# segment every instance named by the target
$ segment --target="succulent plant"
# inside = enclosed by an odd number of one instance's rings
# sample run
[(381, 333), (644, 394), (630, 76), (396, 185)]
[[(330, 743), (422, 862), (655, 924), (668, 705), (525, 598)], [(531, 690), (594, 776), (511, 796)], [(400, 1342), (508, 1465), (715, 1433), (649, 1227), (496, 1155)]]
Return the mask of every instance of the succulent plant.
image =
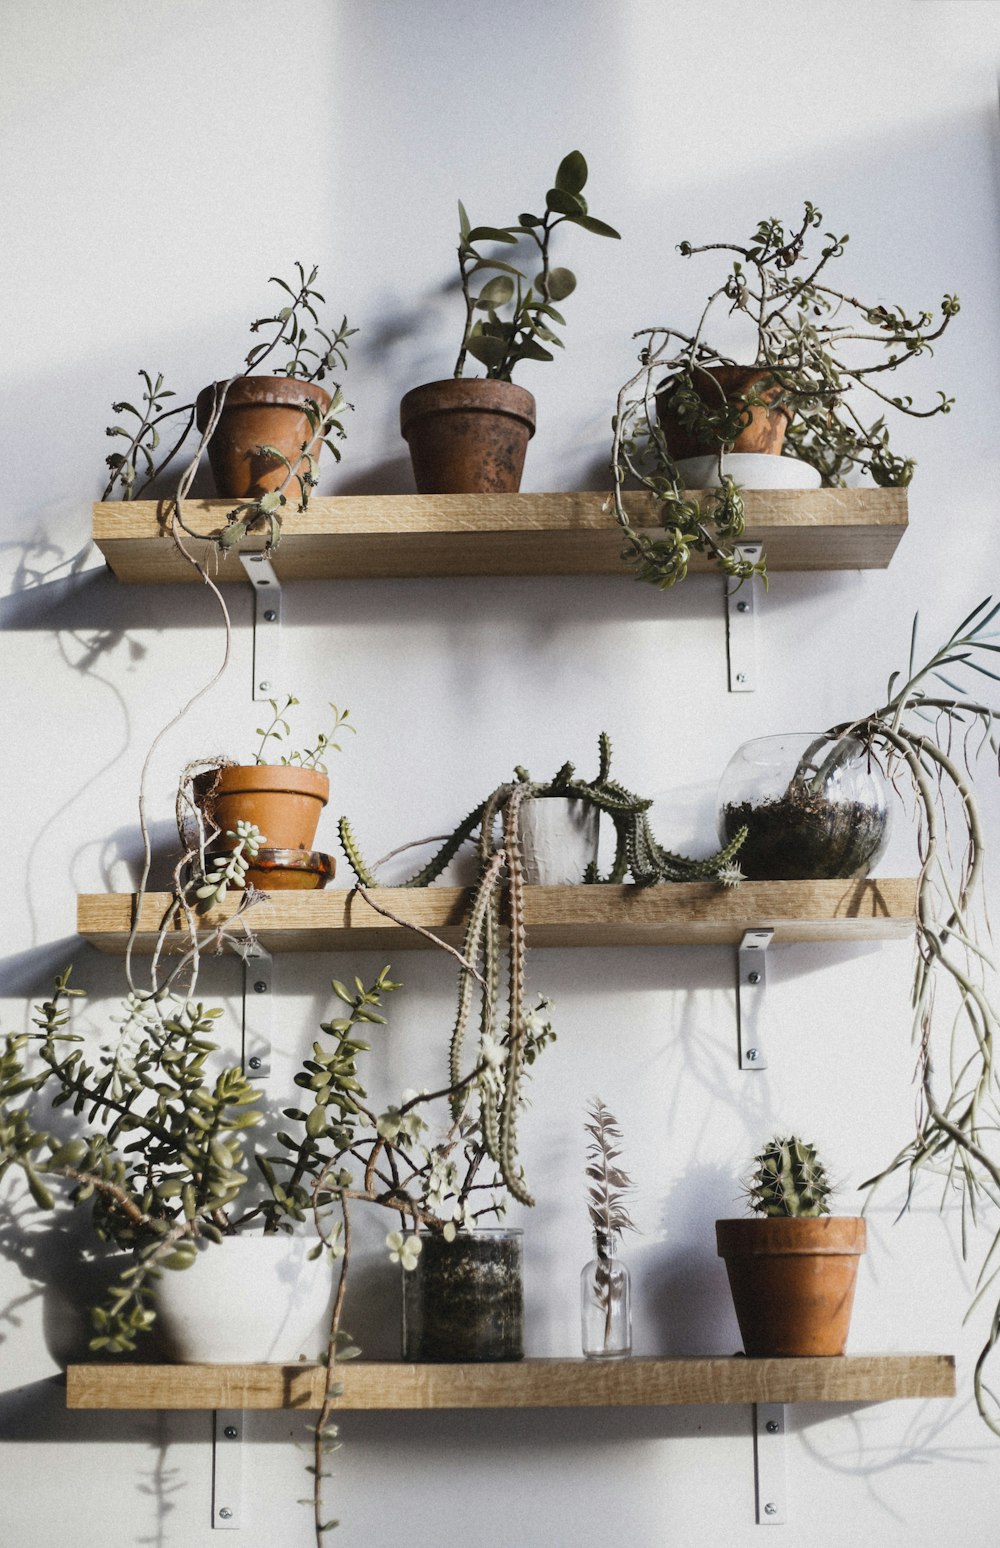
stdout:
[[(544, 214), (521, 213), (516, 223), (506, 227), (472, 225), (460, 200), (459, 207), (460, 230), (458, 252), (460, 280), (465, 306), (465, 327), (453, 376), (461, 378), (469, 354), (486, 367), (486, 378), (509, 381), (514, 367), (523, 359), (543, 361), (554, 359), (549, 345), (563, 347), (554, 328), (565, 325), (563, 317), (552, 303), (563, 301), (576, 287), (575, 275), (568, 269), (550, 266), (549, 248), (553, 230), (567, 221), (604, 237), (619, 238), (617, 230), (590, 215), (582, 190), (587, 182), (588, 166), (581, 152), (572, 151), (560, 161), (553, 187), (546, 192)], [(532, 282), (514, 263), (484, 255), (476, 247), (484, 242), (505, 244), (534, 243), (541, 268)], [(472, 289), (473, 275), (489, 272), (490, 276), (475, 294)]]
[(830, 1214), (829, 1201), (832, 1189), (825, 1167), (818, 1157), (814, 1146), (792, 1135), (787, 1138), (775, 1135), (754, 1159), (755, 1168), (748, 1194), (751, 1212), (769, 1217), (813, 1218)]

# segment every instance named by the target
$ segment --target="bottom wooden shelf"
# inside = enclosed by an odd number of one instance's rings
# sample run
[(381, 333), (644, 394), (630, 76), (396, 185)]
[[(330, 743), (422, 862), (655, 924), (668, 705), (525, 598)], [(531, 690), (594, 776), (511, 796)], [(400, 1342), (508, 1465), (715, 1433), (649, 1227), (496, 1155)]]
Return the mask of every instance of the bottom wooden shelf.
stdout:
[[(532, 1359), (506, 1364), (412, 1365), (397, 1363), (348, 1362), (337, 1370), (344, 1390), (336, 1405), (341, 1410), (555, 1408), (730, 1403), (877, 1402), (906, 1398), (954, 1396), (955, 1387), (954, 1357), (941, 1354), (871, 1354), (826, 1358), (754, 1359), (730, 1357), (664, 1359), (641, 1357), (608, 1363), (578, 1359)], [(166, 1410), (319, 1408), (326, 1372), (318, 1365), (149, 1365), (102, 1363), (71, 1365), (67, 1373), (67, 1407), (71, 1409)]]

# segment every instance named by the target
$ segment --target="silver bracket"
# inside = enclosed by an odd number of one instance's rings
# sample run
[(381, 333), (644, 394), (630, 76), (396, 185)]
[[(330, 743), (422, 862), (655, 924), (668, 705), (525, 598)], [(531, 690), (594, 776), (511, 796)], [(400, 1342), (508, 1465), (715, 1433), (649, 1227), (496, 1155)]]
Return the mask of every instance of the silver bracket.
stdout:
[(242, 1524), (243, 1464), (244, 1412), (240, 1410), (215, 1410), (213, 1417), (212, 1527), (218, 1529), (240, 1529)]
[(770, 927), (744, 931), (738, 951), (737, 974), (737, 1009), (740, 1070), (759, 1071), (767, 1067), (762, 1031), (766, 978), (766, 951), (775, 933)]
[[(735, 587), (726, 581), (727, 643), (729, 682), (729, 692), (753, 692), (756, 687), (755, 615), (756, 593), (756, 580), (752, 577)], [(741, 545), (740, 550), (743, 557), (754, 563), (761, 557), (761, 545)]]
[(756, 1523), (762, 1525), (779, 1525), (787, 1522), (787, 1491), (785, 1438), (786, 1426), (784, 1405), (779, 1403), (759, 1403), (754, 1406), (754, 1459), (756, 1514)]
[(244, 1071), (249, 1081), (266, 1081), (271, 1074), (272, 1044), (273, 961), (270, 954), (255, 942), (243, 952), (243, 1033), (242, 1062)]
[(277, 694), (281, 613), (281, 585), (268, 557), (260, 553), (240, 553), (239, 558), (254, 591), (253, 696), (254, 701), (266, 701)]

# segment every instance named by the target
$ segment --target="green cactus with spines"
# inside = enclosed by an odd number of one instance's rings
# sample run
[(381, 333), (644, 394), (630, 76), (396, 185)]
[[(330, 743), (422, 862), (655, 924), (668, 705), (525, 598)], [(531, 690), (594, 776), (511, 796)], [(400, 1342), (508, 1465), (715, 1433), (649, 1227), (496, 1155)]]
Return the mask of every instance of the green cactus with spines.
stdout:
[(755, 1167), (748, 1193), (751, 1212), (771, 1217), (814, 1218), (830, 1214), (829, 1199), (833, 1190), (826, 1169), (818, 1157), (814, 1146), (794, 1136), (774, 1136), (754, 1160)]

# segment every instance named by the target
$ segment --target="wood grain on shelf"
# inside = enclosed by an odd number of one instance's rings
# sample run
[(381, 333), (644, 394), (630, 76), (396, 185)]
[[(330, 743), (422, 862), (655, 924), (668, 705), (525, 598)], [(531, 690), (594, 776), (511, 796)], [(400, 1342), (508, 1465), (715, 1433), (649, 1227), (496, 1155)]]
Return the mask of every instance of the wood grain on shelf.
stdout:
[[(904, 937), (913, 930), (916, 882), (912, 877), (832, 881), (746, 882), (727, 890), (712, 882), (664, 884), (641, 888), (631, 884), (526, 888), (525, 916), (529, 946), (586, 947), (738, 944), (745, 929), (773, 927), (775, 943), (884, 940)], [(430, 947), (430, 943), (374, 911), (360, 895), (337, 889), (311, 892), (286, 891), (267, 894), (244, 915), (247, 926), (268, 951), (391, 950)], [(432, 886), (425, 889), (379, 888), (374, 895), (393, 914), (438, 933), (448, 944), (460, 943), (468, 890)], [(133, 894), (89, 894), (78, 897), (77, 932), (102, 952), (123, 953), (137, 903)], [(150, 953), (171, 898), (155, 892), (142, 898), (136, 951)], [(212, 929), (234, 916), (241, 895), (233, 892), (203, 916), (204, 929)], [(182, 945), (188, 940), (182, 922), (174, 921), (169, 936)]]
[[(585, 492), (476, 496), (385, 495), (316, 497), (305, 512), (284, 517), (282, 540), (273, 560), (278, 579), (416, 577), (420, 576), (626, 574), (620, 555), (622, 540), (605, 493)], [(746, 491), (746, 542), (763, 542), (771, 571), (886, 568), (907, 526), (907, 494), (901, 488)], [(179, 555), (167, 530), (170, 501), (98, 502), (93, 509), (93, 539), (118, 578), (131, 583), (198, 580), (197, 572)], [(209, 537), (220, 529), (233, 500), (191, 500), (184, 505), (187, 525)], [(625, 497), (630, 518), (638, 530), (658, 531), (653, 496), (640, 491)], [(212, 570), (219, 582), (248, 583), (239, 562), (232, 556)], [(715, 571), (711, 561), (694, 554), (690, 569)], [(263, 540), (250, 537), (243, 551), (261, 547)], [(208, 543), (197, 557), (212, 556)]]
[[(428, 1365), (350, 1362), (337, 1369), (344, 1390), (336, 1405), (342, 1410), (378, 1410), (636, 1406), (770, 1402), (871, 1402), (920, 1397), (947, 1397), (955, 1395), (955, 1358), (940, 1354), (870, 1354), (828, 1358), (750, 1359), (739, 1357), (671, 1359), (636, 1358), (608, 1363), (578, 1359), (533, 1359), (506, 1364)], [(317, 1365), (166, 1365), (89, 1364), (68, 1367), (67, 1406), (72, 1409), (131, 1409), (298, 1408), (311, 1411), (320, 1407), (325, 1371)]]

